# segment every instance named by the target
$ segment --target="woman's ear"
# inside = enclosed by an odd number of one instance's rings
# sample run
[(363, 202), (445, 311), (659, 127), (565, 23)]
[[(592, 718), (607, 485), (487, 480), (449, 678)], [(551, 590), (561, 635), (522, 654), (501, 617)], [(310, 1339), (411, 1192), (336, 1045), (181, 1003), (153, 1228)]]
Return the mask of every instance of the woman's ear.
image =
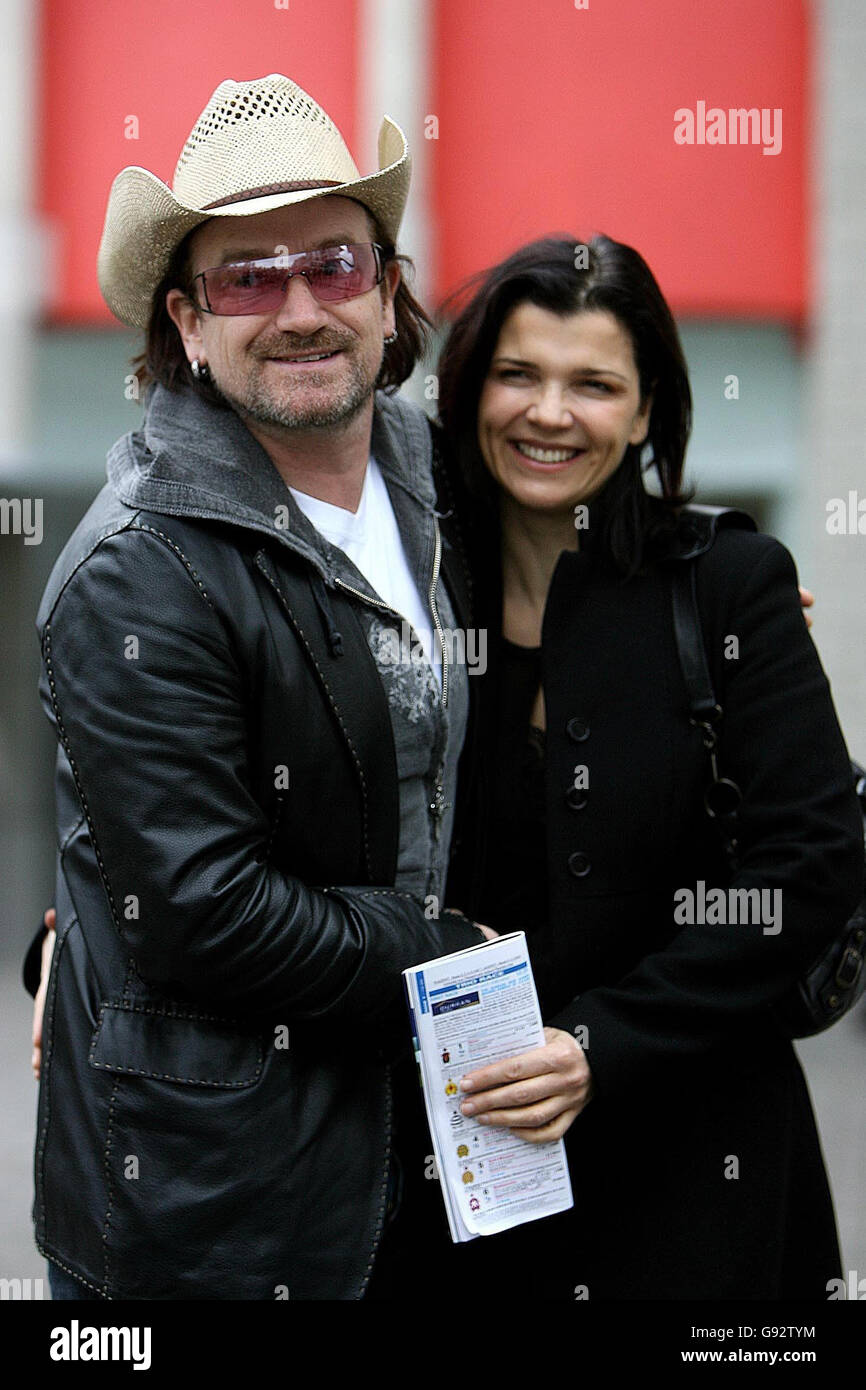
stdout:
[(654, 390), (655, 382), (653, 387), (643, 399), (635, 416), (632, 430), (628, 442), (633, 445), (643, 445), (648, 438), (654, 398)]

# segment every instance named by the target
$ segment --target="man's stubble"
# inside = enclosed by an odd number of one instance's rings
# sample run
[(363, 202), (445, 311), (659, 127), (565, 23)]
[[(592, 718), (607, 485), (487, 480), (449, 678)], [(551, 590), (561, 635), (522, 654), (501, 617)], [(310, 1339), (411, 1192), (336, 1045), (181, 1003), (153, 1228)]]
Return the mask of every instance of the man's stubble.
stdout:
[[(344, 360), (349, 368), (348, 379), (342, 384), (337, 398), (305, 404), (287, 392), (281, 396), (267, 386), (265, 380), (264, 358), (256, 357), (256, 369), (250, 372), (241, 394), (214, 377), (214, 383), (225, 400), (242, 419), (266, 426), (293, 430), (311, 428), (334, 429), (349, 423), (367, 403), (374, 392), (384, 354), (384, 350), (372, 374), (361, 359), (347, 354)], [(328, 372), (307, 372), (299, 386), (315, 388), (329, 385)], [(293, 350), (299, 352), (325, 351), (346, 345), (334, 342), (318, 345), (308, 343)], [(271, 355), (292, 355), (291, 347), (281, 347), (279, 351), (271, 351)]]

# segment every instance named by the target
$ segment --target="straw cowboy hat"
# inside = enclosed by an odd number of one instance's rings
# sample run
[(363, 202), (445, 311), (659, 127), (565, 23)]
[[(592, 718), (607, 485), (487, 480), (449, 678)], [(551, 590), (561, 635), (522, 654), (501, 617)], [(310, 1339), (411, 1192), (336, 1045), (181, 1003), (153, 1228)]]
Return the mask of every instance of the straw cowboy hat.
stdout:
[(324, 110), (292, 80), (277, 73), (248, 82), (223, 81), (216, 89), (189, 136), (179, 157), (171, 189), (147, 169), (132, 165), (119, 172), (111, 188), (97, 264), (99, 286), (110, 309), (122, 322), (141, 328), (148, 324), (153, 293), (166, 271), (173, 253), (187, 232), (214, 216), (249, 216), (332, 193), (358, 200), (374, 215), (392, 244), (396, 239), (409, 187), (411, 163), (403, 130), (385, 116), (378, 137), (379, 172), (362, 178), (337, 128)]

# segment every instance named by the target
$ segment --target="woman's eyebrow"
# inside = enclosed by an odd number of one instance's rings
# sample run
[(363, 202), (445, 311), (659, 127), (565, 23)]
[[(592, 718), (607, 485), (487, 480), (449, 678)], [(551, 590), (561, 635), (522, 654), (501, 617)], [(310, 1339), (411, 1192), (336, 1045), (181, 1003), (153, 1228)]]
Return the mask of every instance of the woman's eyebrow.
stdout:
[[(602, 366), (586, 366), (574, 369), (574, 375), (591, 376), (611, 376), (623, 381), (628, 380), (625, 376), (611, 368)], [(516, 366), (537, 368), (537, 363), (533, 361), (505, 355), (497, 355), (492, 360), (492, 365), (509, 363)]]

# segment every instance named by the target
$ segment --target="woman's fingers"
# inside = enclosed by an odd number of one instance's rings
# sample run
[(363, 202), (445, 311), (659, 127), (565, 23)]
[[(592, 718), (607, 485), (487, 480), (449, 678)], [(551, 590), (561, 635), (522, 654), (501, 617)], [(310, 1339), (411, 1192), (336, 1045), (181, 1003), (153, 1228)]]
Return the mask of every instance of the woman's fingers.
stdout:
[(562, 1138), (584, 1106), (571, 1108), (562, 1112), (556, 1119), (544, 1126), (534, 1129), (520, 1129), (520, 1137), (530, 1143), (543, 1143)]
[(462, 1112), (469, 1116), (517, 1107), (529, 1106), (560, 1093), (562, 1089), (562, 1079), (557, 1072), (549, 1072), (542, 1075), (531, 1077), (508, 1085), (491, 1088), (467, 1098), (461, 1105)]
[(512, 1129), (533, 1142), (545, 1142), (564, 1133), (592, 1095), (592, 1077), (585, 1055), (572, 1036), (560, 1030), (546, 1028), (544, 1046), (477, 1070), (462, 1078), (461, 1087), (468, 1094), (460, 1106), (464, 1114), (474, 1116), (478, 1122)]
[(572, 1110), (576, 1113), (582, 1107), (572, 1095), (565, 1096), (562, 1092), (530, 1106), (512, 1108), (506, 1107), (487, 1112), (477, 1117), (479, 1122), (517, 1130), (523, 1135), (524, 1130), (534, 1130), (550, 1124), (566, 1111)]

